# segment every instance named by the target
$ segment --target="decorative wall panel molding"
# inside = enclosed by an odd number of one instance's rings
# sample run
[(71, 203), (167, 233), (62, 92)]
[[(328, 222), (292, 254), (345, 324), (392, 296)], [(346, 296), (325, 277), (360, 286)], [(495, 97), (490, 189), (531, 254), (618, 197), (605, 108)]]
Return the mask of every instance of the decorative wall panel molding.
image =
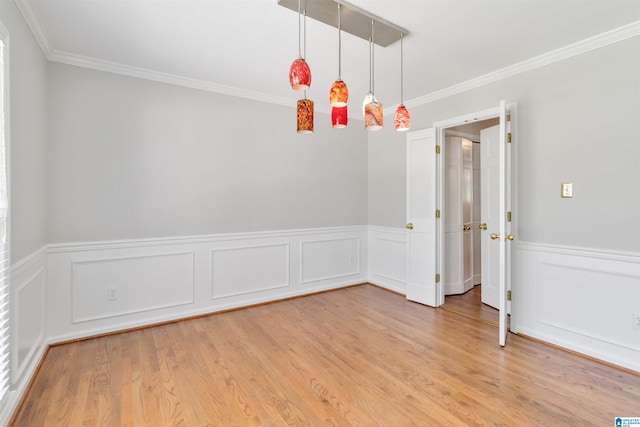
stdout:
[(368, 241), (369, 251), (368, 275), (370, 282), (382, 287), (404, 294), (406, 294), (406, 271), (407, 261), (406, 254), (407, 250), (406, 243), (406, 231), (403, 229), (380, 227), (369, 227)]
[(137, 255), (77, 261), (72, 261), (72, 323), (83, 322), (128, 314), (194, 303), (194, 251), (185, 252)]
[(212, 235), (63, 244), (50, 245), (47, 260), (47, 338), (53, 343), (225, 310), (366, 282), (366, 249), (360, 247), (366, 239), (366, 227), (332, 227), (334, 228)]
[(26, 390), (47, 348), (46, 325), (45, 321), (46, 311), (46, 270), (47, 248), (43, 247), (13, 264), (10, 273), (11, 345), (13, 350), (11, 354), (11, 380), (12, 386), (7, 396), (0, 414), (5, 415), (14, 409), (18, 404), (22, 395)]
[(25, 280), (17, 282), (17, 286), (13, 287), (13, 296), (12, 317), (13, 323), (12, 338), (14, 357), (17, 369), (16, 378), (21, 376), (39, 348), (44, 343), (45, 333), (45, 276), (44, 265), (41, 265), (29, 276)]
[(358, 236), (353, 238), (343, 238), (311, 240), (302, 241), (300, 250), (301, 256), (300, 264), (301, 266), (301, 272), (300, 283), (305, 284), (327, 280), (341, 278), (360, 274), (360, 254), (361, 240)]
[(288, 287), (290, 283), (289, 276), (289, 263), (290, 255), (289, 244), (276, 244), (272, 245), (251, 246), (237, 248), (217, 249), (211, 251), (211, 263), (212, 267), (211, 280), (211, 299), (221, 298)]
[(640, 372), (640, 330), (633, 328), (633, 313), (640, 313), (640, 254), (548, 245), (521, 243), (517, 245), (518, 272), (514, 285), (514, 314), (517, 318), (519, 332)]

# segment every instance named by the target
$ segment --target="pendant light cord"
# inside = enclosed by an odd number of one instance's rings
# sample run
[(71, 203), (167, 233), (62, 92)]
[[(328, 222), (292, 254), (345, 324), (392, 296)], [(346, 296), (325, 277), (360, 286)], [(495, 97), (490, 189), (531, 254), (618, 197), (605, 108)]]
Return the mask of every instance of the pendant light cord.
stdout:
[(338, 4), (338, 40), (339, 44), (338, 55), (339, 55), (338, 62), (338, 67), (339, 71), (338, 76), (338, 80), (342, 80), (341, 77), (341, 6), (339, 2)]
[(299, 52), (299, 57), (302, 58), (301, 37), (301, 0), (298, 0), (298, 32)]
[(374, 21), (372, 18), (371, 35), (371, 93), (374, 94), (374, 69), (375, 65), (374, 54), (375, 32), (374, 27)]
[(304, 54), (303, 58), (306, 60), (306, 21), (306, 15), (307, 17), (306, 8), (306, 3), (305, 1), (304, 16)]
[(401, 105), (404, 105), (403, 100), (403, 40), (404, 34), (402, 31), (400, 40), (401, 44), (401, 68), (401, 77), (400, 81), (401, 89)]

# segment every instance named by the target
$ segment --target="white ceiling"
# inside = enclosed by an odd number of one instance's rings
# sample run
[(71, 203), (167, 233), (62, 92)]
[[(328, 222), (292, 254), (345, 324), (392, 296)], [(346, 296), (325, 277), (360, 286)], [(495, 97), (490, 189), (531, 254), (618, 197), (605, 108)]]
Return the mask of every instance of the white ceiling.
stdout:
[[(298, 20), (295, 12), (278, 5), (275, 0), (16, 0), (47, 56), (52, 60), (76, 64), (283, 104), (292, 105), (303, 95), (291, 89), (288, 83), (288, 68), (298, 54)], [(350, 0), (352, 4), (410, 31), (404, 42), (404, 98), (407, 105), (430, 94), (491, 73), (581, 41), (629, 25), (637, 35), (640, 16), (640, 0)], [(307, 23), (307, 59), (312, 71), (312, 84), (307, 96), (316, 102), (317, 108), (328, 110), (328, 90), (337, 76), (337, 29), (308, 18)], [(350, 89), (350, 106), (360, 106), (369, 86), (369, 62), (368, 41), (342, 33), (342, 77)], [(386, 108), (395, 108), (400, 101), (400, 46), (398, 42), (386, 48), (375, 47), (375, 94)]]

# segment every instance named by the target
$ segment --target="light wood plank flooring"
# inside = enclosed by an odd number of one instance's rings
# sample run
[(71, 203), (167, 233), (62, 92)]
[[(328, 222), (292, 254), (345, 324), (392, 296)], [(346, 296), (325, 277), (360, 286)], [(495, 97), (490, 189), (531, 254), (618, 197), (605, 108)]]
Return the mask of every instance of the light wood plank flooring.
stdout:
[(477, 285), (464, 294), (447, 296), (445, 298), (445, 303), (440, 307), (470, 318), (476, 320), (484, 322), (497, 327), (499, 322), (499, 311), (482, 303), (481, 296), (481, 285)]
[(138, 330), (51, 347), (12, 425), (17, 426), (425, 426), (610, 426), (616, 416), (640, 416), (640, 375), (604, 364), (512, 334), (505, 349), (497, 346), (497, 328), (445, 309), (434, 309), (407, 301), (404, 297), (369, 285), (364, 285)]

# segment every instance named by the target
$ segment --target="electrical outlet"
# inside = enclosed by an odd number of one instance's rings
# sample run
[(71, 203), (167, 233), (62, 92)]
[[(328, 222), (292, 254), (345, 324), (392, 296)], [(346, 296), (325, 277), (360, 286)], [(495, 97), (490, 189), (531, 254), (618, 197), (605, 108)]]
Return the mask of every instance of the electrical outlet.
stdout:
[(114, 287), (111, 287), (107, 289), (107, 300), (109, 301), (113, 301), (118, 300), (118, 288)]
[(640, 313), (633, 313), (632, 315), (633, 329), (638, 330), (640, 330)]

